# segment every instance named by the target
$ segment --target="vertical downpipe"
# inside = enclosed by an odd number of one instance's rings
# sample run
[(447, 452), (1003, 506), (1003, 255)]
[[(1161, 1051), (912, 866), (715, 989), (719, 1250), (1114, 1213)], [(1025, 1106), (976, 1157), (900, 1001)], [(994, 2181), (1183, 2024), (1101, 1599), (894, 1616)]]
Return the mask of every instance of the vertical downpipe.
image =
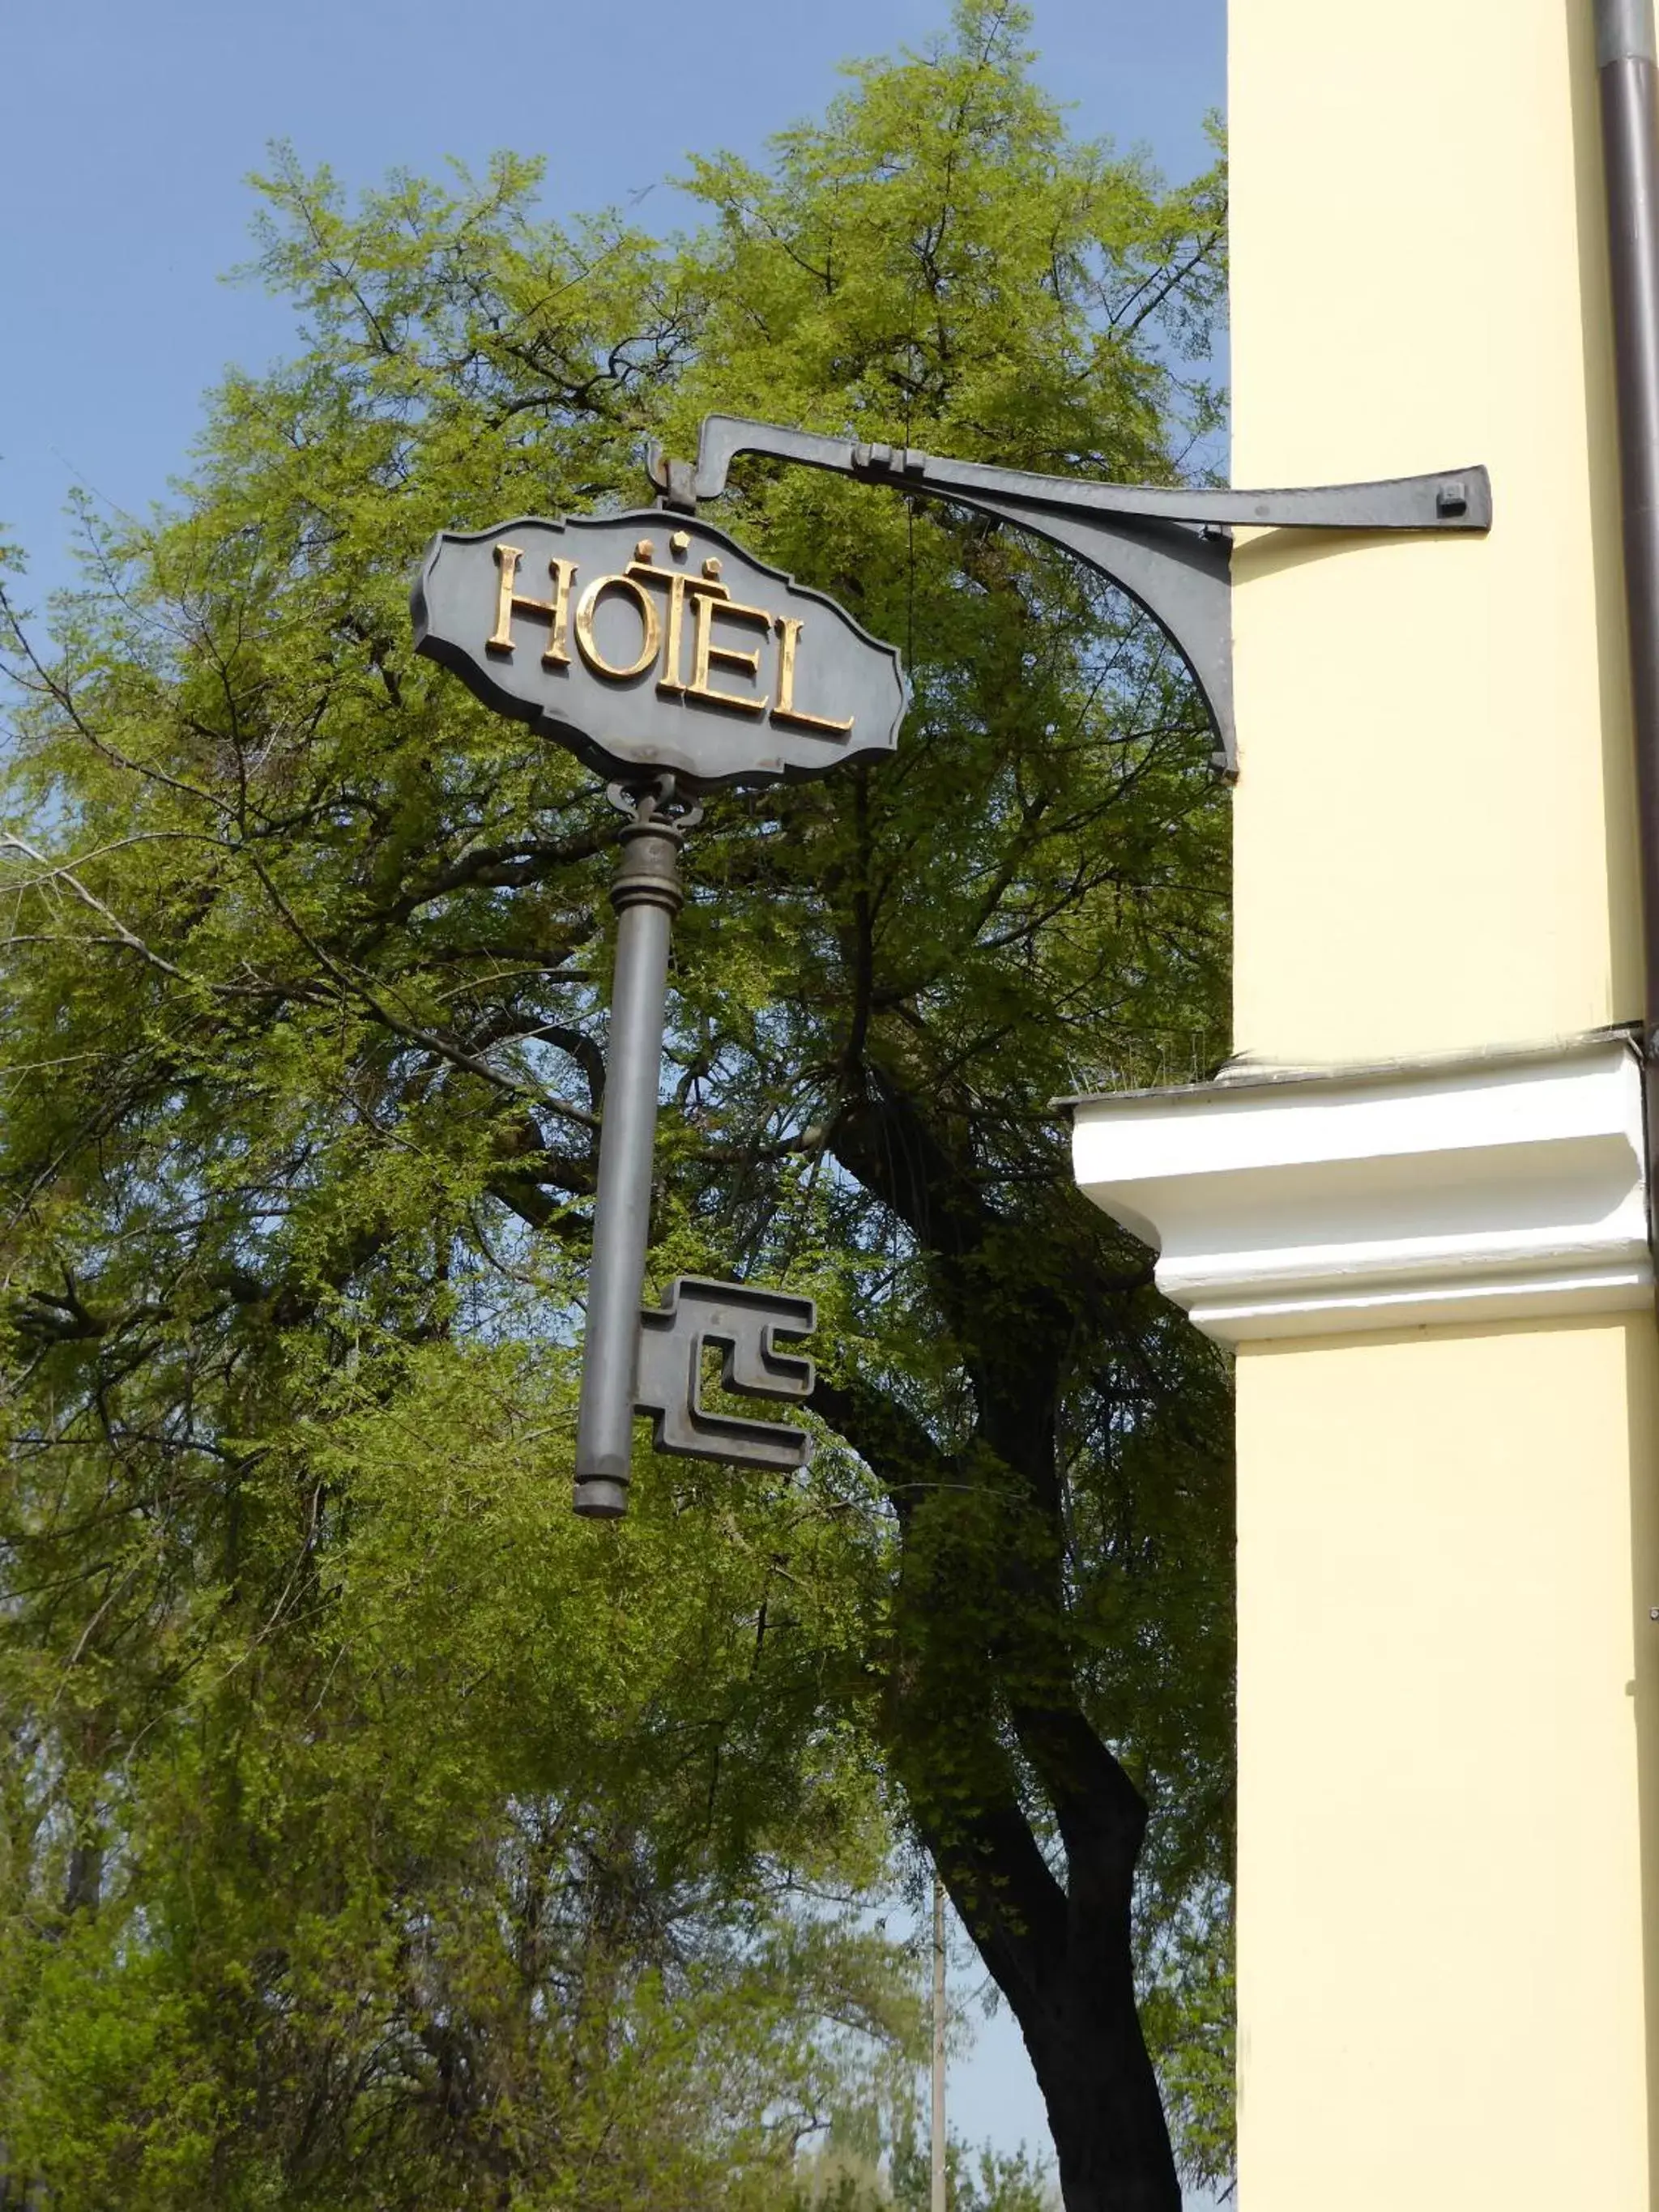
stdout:
[(1659, 1160), (1659, 84), (1653, 0), (1595, 0), (1614, 329), (1626, 585), (1636, 749), (1644, 958), (1643, 1056), (1648, 1136), (1650, 1243), (1659, 1251), (1659, 1197), (1651, 1164)]

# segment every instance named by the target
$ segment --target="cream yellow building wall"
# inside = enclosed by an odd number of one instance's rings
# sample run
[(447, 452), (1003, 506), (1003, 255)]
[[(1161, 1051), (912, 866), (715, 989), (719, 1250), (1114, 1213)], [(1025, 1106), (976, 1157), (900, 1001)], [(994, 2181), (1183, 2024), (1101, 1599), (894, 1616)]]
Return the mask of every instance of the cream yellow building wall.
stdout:
[(1644, 1905), (1639, 1797), (1654, 1753), (1659, 1664), (1651, 1520), (1658, 1397), (1653, 1323), (1643, 1314), (1591, 1322), (1246, 1348), (1239, 1358), (1241, 2199), (1245, 2212), (1430, 2212), (1637, 2211), (1650, 2203), (1644, 1962), (1654, 1945)]
[(1590, 0), (1231, 0), (1233, 482), (1246, 486), (1340, 482), (1486, 463), (1492, 473), (1496, 521), (1491, 538), (1346, 541), (1286, 532), (1259, 538), (1236, 556), (1235, 636), (1242, 768), (1236, 808), (1236, 1048), (1261, 1060), (1304, 1063), (1405, 1055), (1579, 1032), (1639, 1012), (1632, 789), (1625, 674), (1612, 374)]
[[(1324, 483), (1486, 464), (1497, 518), (1490, 538), (1379, 541), (1267, 533), (1236, 554), (1235, 649), (1242, 775), (1236, 797), (1236, 1050), (1269, 1066), (1404, 1060), (1575, 1036), (1639, 1014), (1638, 915), (1608, 306), (1591, 0), (1231, 0), (1234, 482), (1245, 487)], [(1656, 2206), (1651, 2068), (1659, 2038), (1654, 1884), (1659, 1581), (1652, 1504), (1659, 1468), (1659, 1355), (1651, 1314), (1634, 1313), (1244, 1344), (1239, 1353), (1241, 2200), (1245, 2212), (1542, 2212)], [(1204, 1210), (1202, 1160), (1180, 1200)]]

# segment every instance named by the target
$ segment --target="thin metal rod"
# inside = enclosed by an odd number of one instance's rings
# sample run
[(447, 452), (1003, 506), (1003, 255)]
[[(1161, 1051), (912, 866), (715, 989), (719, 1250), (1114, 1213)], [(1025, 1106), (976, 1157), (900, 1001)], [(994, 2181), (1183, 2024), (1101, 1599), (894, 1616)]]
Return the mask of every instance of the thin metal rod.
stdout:
[(944, 1884), (936, 1873), (933, 1886), (933, 2032), (930, 2125), (930, 2212), (946, 2212), (946, 2134), (945, 2085), (946, 1963)]
[[(704, 417), (693, 484), (697, 501), (712, 500), (725, 492), (731, 461), (744, 453), (760, 453), (940, 496), (1019, 501), (1024, 506), (1120, 521), (1133, 518), (1199, 525), (1293, 526), (1340, 530), (1486, 532), (1492, 522), (1491, 485), (1486, 468), (1474, 465), (1431, 475), (1324, 487), (1246, 489), (1154, 487), (1055, 477), (928, 454), (915, 449), (865, 445), (748, 419), (716, 414)], [(647, 465), (653, 480), (665, 489), (684, 481), (684, 464), (671, 463), (654, 447)]]
[[(1650, 1161), (1656, 1158), (1656, 1117), (1659, 1111), (1659, 84), (1651, 0), (1595, 0), (1614, 329), (1626, 584), (1635, 734), (1644, 945), (1643, 1041)], [(1654, 1176), (1650, 1173), (1650, 1234), (1656, 1227)]]
[(659, 1081), (672, 925), (684, 901), (677, 867), (683, 836), (672, 821), (644, 814), (621, 832), (624, 857), (611, 896), (619, 917), (592, 1253), (575, 1463), (574, 1510), (586, 1517), (617, 1518), (624, 1513), (630, 1475), (641, 1310), (652, 1190), (652, 1164)]

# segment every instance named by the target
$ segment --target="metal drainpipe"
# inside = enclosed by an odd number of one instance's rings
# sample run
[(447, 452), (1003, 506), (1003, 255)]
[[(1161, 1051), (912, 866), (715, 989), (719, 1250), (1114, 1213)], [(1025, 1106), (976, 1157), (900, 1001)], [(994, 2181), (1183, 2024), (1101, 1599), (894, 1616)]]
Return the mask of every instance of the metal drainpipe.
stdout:
[[(1635, 733), (1644, 941), (1643, 1060), (1650, 1163), (1659, 1163), (1659, 84), (1653, 0), (1595, 0), (1614, 329), (1626, 585)], [(1659, 1194), (1651, 1166), (1649, 1182), (1650, 1242), (1659, 1253)]]

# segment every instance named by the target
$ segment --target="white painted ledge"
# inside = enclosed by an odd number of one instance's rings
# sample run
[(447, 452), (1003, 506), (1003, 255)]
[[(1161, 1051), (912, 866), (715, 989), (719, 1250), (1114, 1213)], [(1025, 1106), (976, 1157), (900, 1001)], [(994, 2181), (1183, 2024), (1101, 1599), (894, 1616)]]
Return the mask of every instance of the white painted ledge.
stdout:
[(1100, 1096), (1073, 1102), (1075, 1175), (1088, 1196), (1158, 1251), (1158, 1285), (1207, 1333), (1224, 1342), (1613, 1310), (1649, 1304), (1653, 1279), (1646, 1236), (1642, 1075), (1634, 1048), (1623, 1036), (1601, 1035), (1544, 1050), (1452, 1061), (1313, 1073), (1241, 1074), (1204, 1087)]

